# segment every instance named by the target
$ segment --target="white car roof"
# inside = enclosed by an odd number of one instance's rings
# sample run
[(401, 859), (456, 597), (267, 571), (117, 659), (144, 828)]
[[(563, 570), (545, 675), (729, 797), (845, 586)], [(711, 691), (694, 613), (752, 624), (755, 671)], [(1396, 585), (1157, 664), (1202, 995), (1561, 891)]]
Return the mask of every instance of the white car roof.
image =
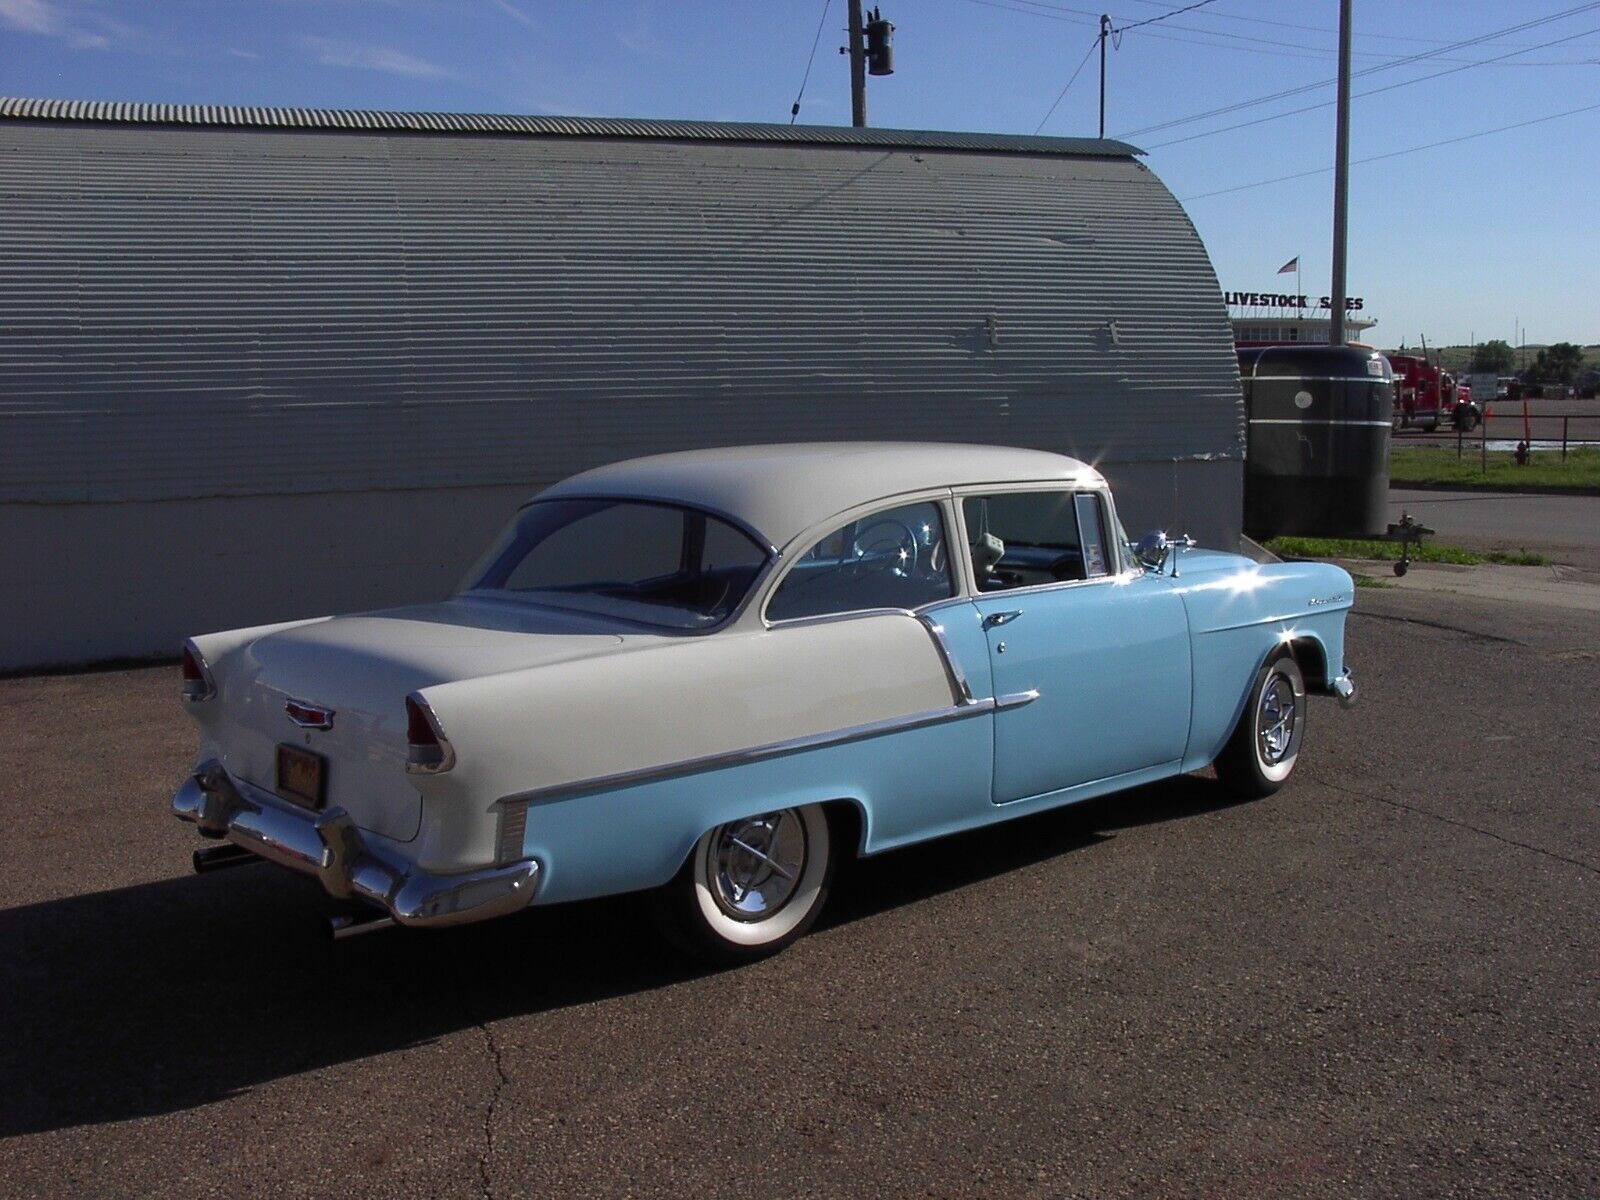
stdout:
[(997, 446), (945, 443), (838, 442), (778, 444), (720, 448), (658, 455), (616, 463), (578, 474), (539, 494), (538, 500), (584, 496), (626, 497), (677, 502), (732, 516), (760, 534), (772, 547), (781, 548), (807, 530), (837, 513), (884, 498), (937, 488), (1036, 482), (1087, 487), (1103, 487), (1104, 479), (1094, 468), (1074, 458), (1043, 451)]

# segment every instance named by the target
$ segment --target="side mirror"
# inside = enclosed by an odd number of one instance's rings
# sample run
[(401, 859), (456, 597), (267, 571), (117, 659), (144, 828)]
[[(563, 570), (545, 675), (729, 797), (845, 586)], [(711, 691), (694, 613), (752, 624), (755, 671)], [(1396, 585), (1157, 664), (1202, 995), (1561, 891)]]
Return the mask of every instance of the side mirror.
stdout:
[(1197, 544), (1193, 538), (1184, 534), (1170, 539), (1164, 531), (1152, 531), (1143, 535), (1133, 549), (1136, 560), (1149, 572), (1159, 573), (1170, 558), (1172, 565), (1172, 577), (1178, 577), (1177, 556), (1182, 550), (1192, 548)]
[(1147, 571), (1159, 572), (1164, 565), (1172, 546), (1164, 531), (1151, 531), (1142, 536), (1134, 547), (1135, 558)]

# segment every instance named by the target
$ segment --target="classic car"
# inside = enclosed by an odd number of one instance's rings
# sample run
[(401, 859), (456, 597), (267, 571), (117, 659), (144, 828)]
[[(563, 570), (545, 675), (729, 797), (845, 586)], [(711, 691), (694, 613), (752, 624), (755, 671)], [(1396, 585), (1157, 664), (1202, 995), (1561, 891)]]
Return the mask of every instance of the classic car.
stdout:
[(706, 957), (736, 961), (773, 952), (800, 936), (819, 915), (837, 863), (1213, 766), (1221, 785), (1242, 796), (1266, 796), (1290, 777), (1304, 741), (1308, 692), (1355, 699), (1342, 645), (1353, 580), (1331, 564), (1255, 562), (1154, 533), (1130, 545), (1104, 477), (1088, 464), (1052, 453), (985, 446), (844, 443), (737, 448), (656, 456), (590, 470), (546, 490), (524, 505), (449, 600), (195, 636), (182, 651), (183, 699), (201, 734), (196, 770), (171, 801), (175, 813), (221, 844), (195, 852), (199, 870), (265, 859), (314, 876), (347, 909), (334, 919), (344, 933), (385, 925), (444, 926), (608, 894), (656, 890), (649, 909), (678, 941)]

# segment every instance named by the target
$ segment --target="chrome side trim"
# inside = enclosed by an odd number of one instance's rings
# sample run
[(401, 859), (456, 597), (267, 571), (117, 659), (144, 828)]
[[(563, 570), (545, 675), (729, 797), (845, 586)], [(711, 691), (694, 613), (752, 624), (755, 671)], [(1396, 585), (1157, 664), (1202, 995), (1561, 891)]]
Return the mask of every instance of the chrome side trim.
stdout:
[(1031, 703), (1039, 698), (1041, 693), (1038, 689), (1030, 689), (1025, 691), (997, 696), (994, 701), (996, 710), (1001, 711), (1024, 706)]
[(942, 624), (928, 614), (916, 614), (917, 619), (927, 631), (943, 663), (955, 702), (959, 706), (969, 706), (976, 703), (969, 683), (951, 649)]
[(508, 863), (522, 858), (526, 832), (527, 814), (527, 805), (513, 805), (500, 808), (497, 832), (497, 863)]
[(991, 697), (978, 700), (766, 744), (540, 788), (503, 797), (490, 807), (501, 809), (656, 782), (666, 779), (739, 766), (803, 751), (839, 745), (995, 712), (998, 702)]
[(435, 875), (371, 847), (346, 812), (338, 807), (317, 813), (281, 802), (255, 789), (241, 789), (217, 762), (208, 762), (180, 787), (171, 804), (175, 816), (196, 823), (202, 833), (224, 838), (264, 859), (317, 878), (334, 898), (360, 900), (377, 906), (402, 925), (445, 926), (509, 914), (529, 904), (537, 888), (541, 869), (538, 861), (527, 859), (458, 874)]
[(768, 623), (767, 629), (775, 629), (828, 624), (877, 616), (894, 615), (909, 617), (918, 621), (927, 631), (940, 658), (951, 687), (954, 702), (959, 705), (971, 704), (974, 699), (970, 686), (951, 649), (942, 626), (932, 613), (945, 607), (969, 603), (965, 597), (946, 597), (916, 611), (891, 607), (883, 607), (787, 619)]

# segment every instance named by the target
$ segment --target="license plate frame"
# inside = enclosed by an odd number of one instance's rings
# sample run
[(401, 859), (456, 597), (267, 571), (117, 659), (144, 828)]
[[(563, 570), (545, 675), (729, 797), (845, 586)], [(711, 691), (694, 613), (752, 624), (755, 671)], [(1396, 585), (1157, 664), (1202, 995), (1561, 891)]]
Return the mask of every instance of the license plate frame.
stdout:
[(327, 786), (327, 758), (323, 755), (285, 742), (277, 746), (276, 766), (277, 782), (276, 792), (280, 797), (305, 808), (319, 810), (324, 806)]

